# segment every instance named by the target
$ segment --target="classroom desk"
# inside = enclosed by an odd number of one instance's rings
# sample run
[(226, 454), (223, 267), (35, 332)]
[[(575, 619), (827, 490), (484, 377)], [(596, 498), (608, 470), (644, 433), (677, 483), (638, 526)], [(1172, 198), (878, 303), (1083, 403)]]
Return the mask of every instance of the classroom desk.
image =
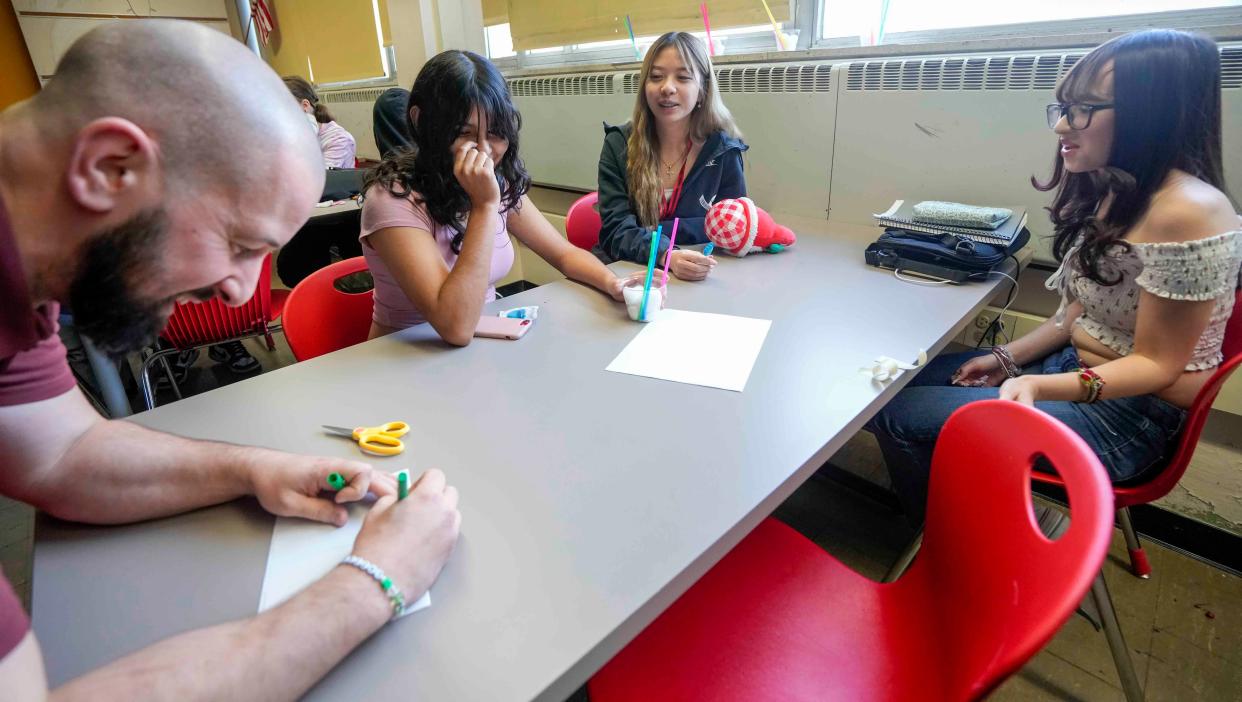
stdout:
[(349, 212), (357, 210), (361, 207), (357, 198), (353, 198), (323, 207), (316, 206), (310, 215), (309, 219), (313, 220), (318, 218), (345, 212)]
[[(707, 282), (670, 284), (670, 307), (774, 319), (743, 394), (611, 373), (603, 369), (641, 328), (626, 318), (623, 306), (572, 282), (556, 282), (498, 301), (492, 308), (537, 304), (541, 311), (535, 328), (519, 342), (479, 339), (462, 350), (447, 347), (425, 325), (137, 415), (134, 422), (191, 436), (357, 459), (355, 444), (323, 434), (319, 425), (409, 421), (406, 455), (372, 460), (379, 469), (441, 467), (461, 492), (461, 541), (432, 592), (433, 607), (381, 630), (310, 691), (310, 699), (537, 700), (561, 702), (708, 569), (833, 454), (907, 379), (876, 386), (857, 371), (879, 354), (913, 360), (921, 346), (933, 353), (955, 336), (989, 299), (1000, 283), (930, 288), (903, 283), (862, 263), (862, 251), (878, 230), (787, 218), (801, 234), (799, 245), (784, 254), (723, 257)], [(122, 527), (94, 528), (42, 520), (38, 524), (33, 579), (33, 619), (52, 685), (177, 632), (255, 614), (273, 521), (251, 501), (240, 501), (172, 518)]]

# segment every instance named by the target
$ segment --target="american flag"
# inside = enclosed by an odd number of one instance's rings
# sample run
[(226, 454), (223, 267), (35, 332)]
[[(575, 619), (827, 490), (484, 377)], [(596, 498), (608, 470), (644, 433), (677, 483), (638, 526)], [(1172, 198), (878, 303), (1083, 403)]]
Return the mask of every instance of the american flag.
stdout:
[(250, 0), (251, 19), (254, 24), (259, 38), (265, 46), (268, 44), (270, 35), (275, 28), (275, 22), (269, 9), (268, 4), (265, 0)]

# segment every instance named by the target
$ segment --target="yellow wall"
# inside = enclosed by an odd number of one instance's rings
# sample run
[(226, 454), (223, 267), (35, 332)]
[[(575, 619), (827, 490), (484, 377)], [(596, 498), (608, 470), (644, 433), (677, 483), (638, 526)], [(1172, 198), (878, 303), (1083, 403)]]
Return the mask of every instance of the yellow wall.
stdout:
[(35, 94), (41, 88), (32, 63), (12, 4), (8, 2), (0, 2), (0, 77), (0, 110)]
[[(299, 0), (295, 2), (276, 3), (273, 7), (278, 28), (263, 55), (280, 75), (299, 75), (309, 79), (308, 56), (317, 83), (333, 82), (381, 77), (383, 72), (377, 40), (372, 0)], [(387, 16), (382, 6), (380, 16)]]

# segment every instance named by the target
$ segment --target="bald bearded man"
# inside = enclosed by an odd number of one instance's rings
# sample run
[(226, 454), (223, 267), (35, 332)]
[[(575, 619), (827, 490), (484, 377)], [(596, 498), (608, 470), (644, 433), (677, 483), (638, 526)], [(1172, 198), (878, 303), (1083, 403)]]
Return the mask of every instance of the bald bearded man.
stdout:
[[(364, 464), (177, 438), (97, 416), (75, 386), (54, 328), (60, 303), (71, 306), (77, 327), (103, 348), (117, 353), (138, 347), (162, 329), (175, 300), (217, 298), (238, 306), (252, 295), (265, 256), (290, 238), (307, 218), (323, 187), (322, 155), (297, 105), (275, 73), (234, 39), (192, 23), (148, 20), (116, 22), (87, 34), (70, 48), (41, 94), (0, 114), (0, 459), (0, 492), (64, 519), (101, 524), (148, 520), (252, 494), (271, 513), (344, 524), (346, 503), (374, 493), (378, 498), (355, 542), (353, 554), (381, 568), (410, 602), (431, 587), (458, 534), (457, 493), (437, 470), (426, 473), (408, 499), (396, 503), (394, 480)], [(393, 615), (392, 600), (375, 579), (358, 568), (343, 564), (289, 601), (251, 619), (182, 634), (122, 658), (50, 692), (53, 699), (287, 699), (297, 697)], [(0, 577), (0, 685), (6, 699), (45, 699), (47, 683), (37, 642), (7, 581)], [(342, 472), (350, 483), (331, 500), (319, 496), (331, 471)], [(267, 154), (252, 162), (236, 154)]]

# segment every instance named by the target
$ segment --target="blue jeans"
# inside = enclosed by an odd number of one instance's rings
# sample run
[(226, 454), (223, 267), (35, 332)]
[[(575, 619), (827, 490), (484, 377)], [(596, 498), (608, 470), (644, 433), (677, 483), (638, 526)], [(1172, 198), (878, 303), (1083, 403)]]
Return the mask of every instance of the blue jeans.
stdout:
[[(941, 429), (953, 411), (972, 401), (998, 398), (998, 388), (970, 388), (950, 385), (950, 377), (967, 359), (990, 353), (987, 349), (942, 356), (933, 360), (868, 423), (867, 428), (877, 437), (896, 495), (913, 523), (923, 523), (933, 448)], [(1092, 404), (1063, 401), (1038, 401), (1035, 407), (1057, 419), (1079, 434), (1095, 451), (1114, 482), (1127, 481), (1153, 469), (1158, 470), (1175, 449), (1186, 411), (1151, 394), (1117, 399), (1104, 399)], [(1022, 369), (1025, 374), (1052, 374), (1072, 371), (1081, 365), (1072, 345)]]

